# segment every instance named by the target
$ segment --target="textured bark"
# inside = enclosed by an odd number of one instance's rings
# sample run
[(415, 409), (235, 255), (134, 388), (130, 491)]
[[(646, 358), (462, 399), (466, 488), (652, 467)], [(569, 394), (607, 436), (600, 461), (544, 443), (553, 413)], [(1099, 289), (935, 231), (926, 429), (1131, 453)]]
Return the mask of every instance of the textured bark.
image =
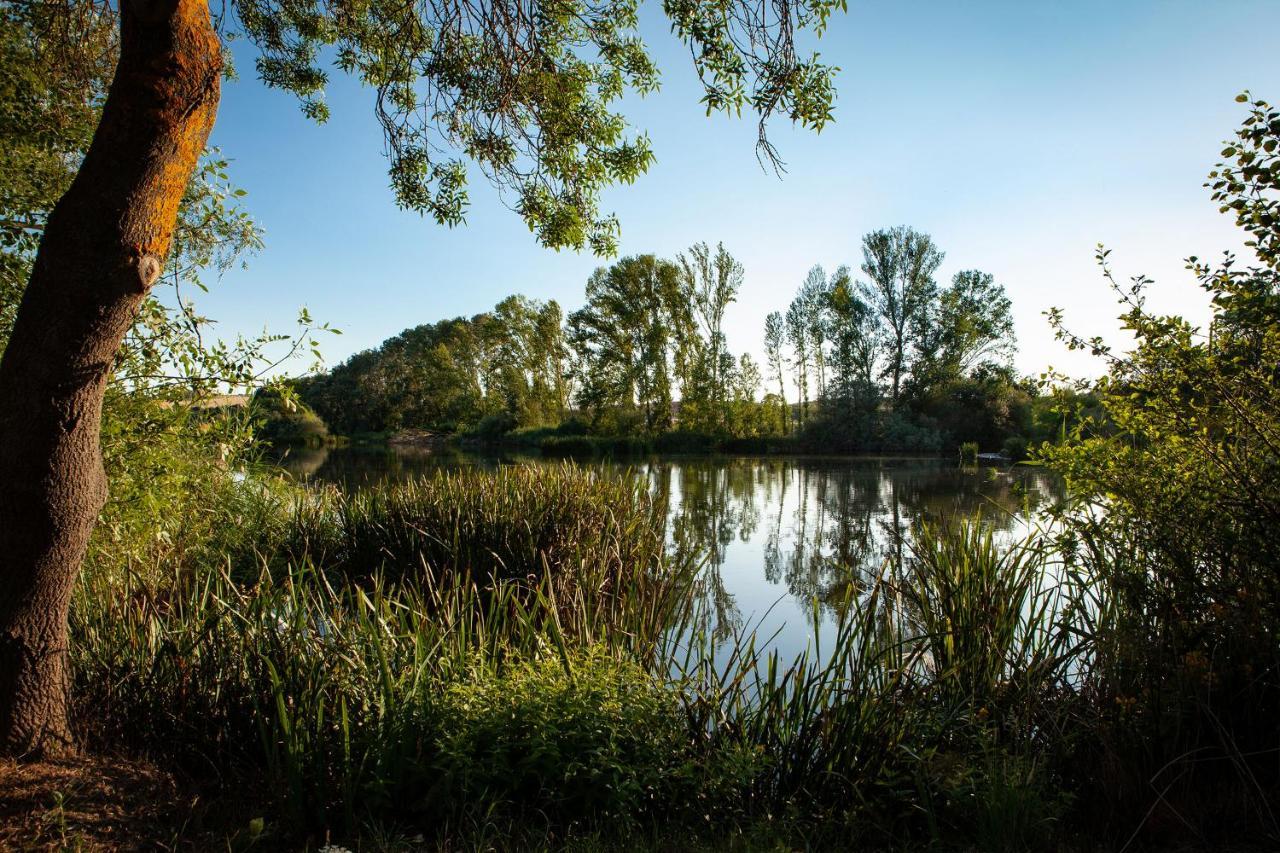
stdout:
[(159, 276), (169, 248), (181, 199), (212, 127), (219, 94), (221, 59), (206, 0), (121, 0), (121, 55), (97, 132), (73, 184), (51, 213), (0, 369), (0, 751), (12, 755), (43, 756), (73, 748), (68, 713), (67, 610), (94, 523), (108, 494), (99, 445), (102, 399), (115, 356), (142, 300)]

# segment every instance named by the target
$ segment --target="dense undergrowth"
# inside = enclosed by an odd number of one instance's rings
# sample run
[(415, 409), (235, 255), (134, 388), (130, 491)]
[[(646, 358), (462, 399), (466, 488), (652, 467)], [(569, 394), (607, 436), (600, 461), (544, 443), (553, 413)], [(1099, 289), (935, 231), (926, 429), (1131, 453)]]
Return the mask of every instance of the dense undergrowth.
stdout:
[(728, 654), (713, 655), (685, 592), (697, 569), (669, 562), (648, 500), (631, 482), (565, 469), (519, 469), (451, 474), (355, 496), (273, 492), (251, 482), (237, 487), (242, 506), (233, 528), (243, 547), (213, 564), (197, 558), (177, 577), (84, 585), (75, 612), (77, 692), (93, 740), (130, 743), (174, 762), (196, 778), (251, 779), (276, 794), (274, 831), (283, 838), (358, 835), (374, 824), (465, 840), (500, 826), (624, 841), (630, 831), (721, 838), (742, 832), (769, 838), (857, 839), (886, 844), (953, 836), (1029, 845), (1052, 837), (1067, 801), (1052, 791), (1042, 732), (1061, 709), (1041, 704), (1067, 688), (1071, 638), (1043, 616), (1062, 608), (1062, 586), (1041, 584), (1048, 555), (1030, 546), (1002, 552), (980, 524), (940, 534), (924, 530), (904, 571), (868, 580), (833, 642), (796, 661), (781, 661), (743, 637)]
[[(669, 843), (901, 848), (927, 844), (958, 849), (1110, 848), (1141, 827), (1158, 844), (1184, 832), (1142, 813), (1170, 800), (1134, 776), (1134, 749), (1152, 752), (1167, 720), (1150, 718), (1124, 695), (1137, 649), (1112, 643), (1120, 599), (1093, 551), (1070, 561), (1044, 536), (1002, 547), (982, 521), (916, 530), (905, 559), (858, 586), (830, 645), (784, 661), (747, 636), (713, 649), (686, 589), (698, 567), (669, 562), (649, 499), (629, 480), (566, 467), (454, 473), (350, 496), (303, 491), (259, 480), (225, 484), (235, 509), (174, 575), (89, 576), (74, 609), (76, 694), (90, 742), (129, 745), (177, 767), (221, 797), (244, 785), (270, 793), (260, 843), (286, 846), (324, 838), (396, 844), (419, 836), (440, 847), (573, 843), (628, 847), (636, 837)], [(1214, 809), (1230, 804), (1250, 823), (1226, 825), (1183, 803), (1176, 815), (1210, 837), (1267, 836), (1262, 807), (1273, 790), (1245, 756), (1218, 751)], [(1162, 701), (1192, 715), (1199, 699), (1195, 686), (1171, 680)], [(1131, 801), (1099, 821), (1100, 804)]]

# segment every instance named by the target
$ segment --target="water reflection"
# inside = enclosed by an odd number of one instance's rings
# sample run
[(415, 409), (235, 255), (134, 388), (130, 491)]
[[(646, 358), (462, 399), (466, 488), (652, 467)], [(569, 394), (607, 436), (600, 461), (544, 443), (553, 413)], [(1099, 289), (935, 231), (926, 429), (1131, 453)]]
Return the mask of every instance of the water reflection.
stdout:
[(703, 593), (715, 617), (713, 631), (720, 640), (754, 618), (770, 613), (757, 627), (763, 635), (788, 623), (795, 634), (800, 619), (807, 623), (805, 635), (834, 621), (839, 611), (860, 594), (887, 561), (901, 562), (905, 536), (916, 521), (978, 515), (1001, 530), (1015, 535), (1042, 502), (1060, 497), (1060, 487), (1047, 472), (1030, 468), (959, 468), (937, 460), (767, 458), (655, 462), (645, 471), (667, 509), (671, 547), (678, 554), (704, 556)]
[[(1014, 536), (1043, 503), (1061, 498), (1060, 483), (1046, 471), (1029, 467), (989, 466), (963, 468), (937, 459), (749, 457), (681, 457), (632, 464), (592, 463), (644, 477), (664, 512), (667, 540), (674, 556), (699, 560), (703, 566), (699, 591), (705, 604), (702, 629), (720, 641), (745, 627), (773, 640), (781, 653), (795, 654), (833, 625), (840, 608), (848, 605), (887, 561), (901, 562), (905, 536), (916, 522), (981, 514), (985, 521)], [(522, 463), (547, 464), (523, 455), (481, 456), (446, 450), (321, 450), (290, 453), (280, 464), (297, 476), (353, 489), (381, 481), (401, 479), (444, 467)]]

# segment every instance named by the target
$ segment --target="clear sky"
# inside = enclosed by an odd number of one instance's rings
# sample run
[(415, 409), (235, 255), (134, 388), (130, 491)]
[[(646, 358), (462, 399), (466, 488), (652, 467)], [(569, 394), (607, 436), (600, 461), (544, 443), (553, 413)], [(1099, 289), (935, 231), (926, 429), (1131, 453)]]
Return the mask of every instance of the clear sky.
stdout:
[[(705, 117), (688, 57), (669, 33), (655, 1), (643, 14), (644, 34), (664, 72), (659, 94), (626, 103), (632, 124), (649, 132), (658, 161), (636, 184), (611, 190), (604, 202), (622, 220), (621, 254), (653, 253), (671, 257), (695, 241), (722, 242), (746, 267), (745, 285), (725, 324), (732, 349), (759, 354), (765, 314), (784, 308), (812, 265), (858, 265), (862, 233), (904, 223), (929, 233), (946, 253), (940, 283), (962, 268), (982, 268), (1006, 286), (1014, 304), (1021, 371), (1037, 374), (1049, 364), (1079, 374), (1097, 372), (1092, 362), (1054, 343), (1041, 312), (1058, 305), (1080, 333), (1114, 335), (1116, 308), (1094, 265), (1094, 245), (1106, 242), (1119, 275), (1145, 273), (1156, 279), (1153, 306), (1203, 318), (1205, 299), (1182, 265), (1185, 255), (1211, 256), (1240, 244), (1230, 220), (1217, 212), (1201, 183), (1245, 111), (1233, 98), (1242, 88), (1280, 103), (1280, 65), (1274, 50), (1280, 0), (1024, 0), (1020, 2), (853, 0), (816, 47), (839, 68), (836, 122), (817, 136), (775, 121), (771, 134), (789, 168), (781, 180), (756, 163), (754, 120)], [(290, 95), (266, 89), (254, 76), (251, 47), (235, 46), (241, 80), (226, 85), (213, 141), (232, 159), (232, 178), (249, 192), (246, 206), (266, 229), (266, 247), (245, 270), (230, 271), (199, 307), (219, 321), (223, 335), (288, 330), (300, 305), (345, 332), (324, 342), (329, 364), (417, 324), (484, 311), (511, 292), (558, 301), (569, 311), (581, 306), (584, 281), (603, 258), (541, 248), (483, 180), (473, 181), (468, 225), (450, 230), (394, 207), (371, 94), (335, 72), (328, 96), (333, 116), (324, 127), (306, 121)]]

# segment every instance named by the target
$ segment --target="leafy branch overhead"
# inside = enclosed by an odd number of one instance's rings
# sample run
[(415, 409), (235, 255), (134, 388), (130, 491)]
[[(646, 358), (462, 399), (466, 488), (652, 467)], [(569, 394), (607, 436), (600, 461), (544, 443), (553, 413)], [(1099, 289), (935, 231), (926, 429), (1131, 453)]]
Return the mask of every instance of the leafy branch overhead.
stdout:
[[(628, 91), (644, 96), (659, 88), (659, 72), (640, 36), (638, 0), (235, 0), (242, 28), (261, 51), (257, 69), (267, 84), (298, 94), (308, 115), (322, 122), (329, 115), (323, 98), (329, 60), (376, 91), (376, 114), (384, 132), (392, 185), (399, 204), (452, 226), (463, 222), (468, 204), (468, 159), (508, 198), (543, 245), (614, 253), (619, 229), (615, 216), (599, 211), (599, 194), (610, 185), (633, 182), (655, 158), (648, 137), (631, 129), (615, 105)], [(664, 0), (663, 8), (674, 32), (689, 49), (704, 92), (706, 111), (740, 115), (745, 107), (759, 116), (758, 154), (776, 167), (781, 164), (765, 132), (769, 118), (780, 113), (801, 126), (819, 131), (832, 117), (835, 67), (796, 53), (796, 35), (807, 28), (820, 36), (833, 11), (845, 9), (845, 0), (777, 0), (759, 4), (735, 0)]]

